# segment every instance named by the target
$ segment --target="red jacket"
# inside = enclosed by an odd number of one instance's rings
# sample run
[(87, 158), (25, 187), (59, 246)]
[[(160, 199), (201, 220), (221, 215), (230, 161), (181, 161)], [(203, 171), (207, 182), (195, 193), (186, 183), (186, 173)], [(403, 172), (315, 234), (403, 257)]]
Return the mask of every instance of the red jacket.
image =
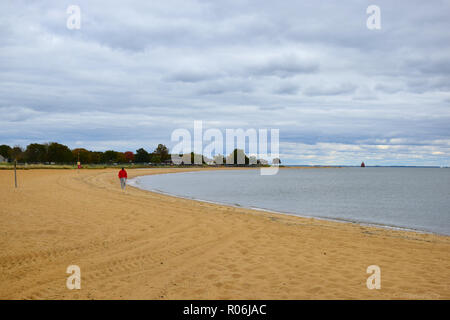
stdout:
[(124, 170), (120, 170), (118, 176), (120, 178), (127, 178), (127, 172)]

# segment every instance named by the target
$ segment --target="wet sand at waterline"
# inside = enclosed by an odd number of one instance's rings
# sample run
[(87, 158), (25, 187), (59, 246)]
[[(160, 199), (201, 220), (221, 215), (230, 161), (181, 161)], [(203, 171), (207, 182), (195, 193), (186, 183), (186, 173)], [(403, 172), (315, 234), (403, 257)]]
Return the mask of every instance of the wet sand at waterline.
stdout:
[[(13, 170), (0, 170), (0, 299), (374, 299), (450, 299), (450, 237), (387, 229), (276, 214), (183, 199), (127, 187), (127, 193), (121, 192), (116, 170), (18, 170), (19, 189), (14, 190)], [(66, 286), (66, 267), (77, 264), (81, 269), (81, 290), (68, 290)], [(367, 276), (366, 270), (369, 265), (378, 265), (381, 269), (381, 290), (368, 290), (366, 284)], [(130, 177), (195, 169), (146, 169), (128, 171)]]

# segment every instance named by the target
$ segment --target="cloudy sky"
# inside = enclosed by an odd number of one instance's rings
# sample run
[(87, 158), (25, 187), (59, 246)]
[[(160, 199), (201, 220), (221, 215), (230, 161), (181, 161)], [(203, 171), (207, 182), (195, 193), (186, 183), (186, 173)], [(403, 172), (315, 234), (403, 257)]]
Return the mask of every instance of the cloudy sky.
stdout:
[[(450, 165), (450, 1), (323, 1), (227, 0), (101, 1), (70, 0), (44, 1), (2, 0), (0, 4), (0, 144), (25, 146), (32, 142), (58, 141), (72, 147), (83, 147), (93, 150), (133, 151), (142, 146), (151, 152), (159, 142), (174, 146), (170, 139), (172, 131), (178, 128), (192, 129), (194, 120), (202, 120), (205, 128), (278, 128), (280, 132), (280, 152), (285, 164), (358, 164), (363, 160), (370, 165)], [(366, 25), (368, 5), (377, 4), (381, 11), (381, 30), (369, 30)], [(77, 4), (81, 10), (81, 29), (67, 29), (67, 7)]]

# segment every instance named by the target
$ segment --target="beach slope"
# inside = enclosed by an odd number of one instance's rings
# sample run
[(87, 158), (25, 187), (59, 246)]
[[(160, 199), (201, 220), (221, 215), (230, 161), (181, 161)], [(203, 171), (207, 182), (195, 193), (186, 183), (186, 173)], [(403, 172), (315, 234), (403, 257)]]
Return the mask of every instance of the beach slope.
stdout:
[[(157, 194), (129, 187), (126, 193), (121, 192), (116, 170), (19, 170), (18, 175), (19, 189), (14, 189), (13, 170), (0, 170), (0, 299), (450, 299), (450, 237), (384, 229), (275, 214), (199, 202)], [(69, 265), (78, 265), (81, 270), (81, 290), (69, 290), (66, 286), (67, 275), (66, 270)], [(381, 290), (369, 290), (365, 284), (369, 275), (365, 272), (369, 265), (378, 265), (381, 269)], [(145, 170), (129, 170), (129, 176), (175, 172), (188, 169), (149, 169)]]

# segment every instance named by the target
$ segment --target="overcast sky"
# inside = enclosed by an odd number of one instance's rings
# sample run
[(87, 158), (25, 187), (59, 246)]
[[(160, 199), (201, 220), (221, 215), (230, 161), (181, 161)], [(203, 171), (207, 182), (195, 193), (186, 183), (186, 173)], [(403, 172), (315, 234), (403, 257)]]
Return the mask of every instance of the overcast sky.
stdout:
[[(203, 120), (205, 128), (279, 128), (281, 161), (292, 164), (358, 164), (363, 160), (370, 165), (450, 165), (450, 1), (310, 1), (240, 0), (88, 1), (80, 0), (36, 1), (2, 0), (0, 5), (0, 144), (25, 146), (32, 142), (58, 141), (72, 148), (83, 147), (93, 150), (133, 151), (142, 146), (151, 152), (159, 142), (172, 147), (170, 136), (175, 128), (192, 129), (194, 120)], [(368, 30), (366, 8), (373, 3), (381, 8), (381, 30)], [(72, 31), (66, 27), (68, 5), (78, 5), (81, 10), (81, 29)]]

